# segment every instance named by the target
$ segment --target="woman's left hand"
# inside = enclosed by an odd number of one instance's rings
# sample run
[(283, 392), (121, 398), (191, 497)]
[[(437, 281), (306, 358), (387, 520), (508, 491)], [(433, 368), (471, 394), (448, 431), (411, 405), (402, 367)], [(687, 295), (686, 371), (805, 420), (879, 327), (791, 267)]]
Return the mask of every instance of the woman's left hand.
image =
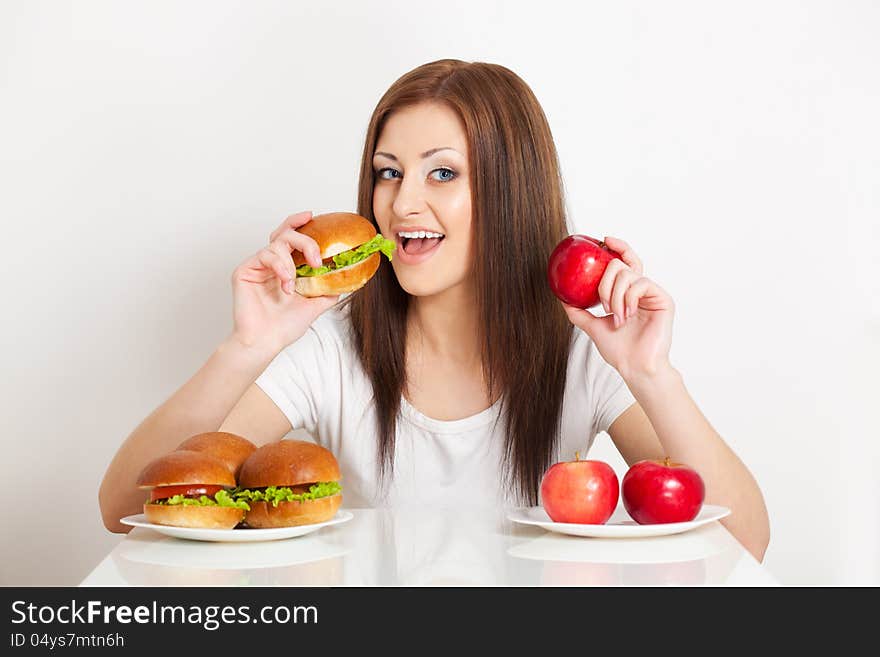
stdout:
[(629, 245), (620, 239), (608, 237), (604, 240), (608, 247), (620, 254), (621, 259), (614, 259), (608, 265), (599, 285), (600, 300), (608, 316), (596, 317), (591, 312), (563, 303), (570, 321), (585, 332), (593, 341), (604, 359), (617, 370), (627, 382), (632, 377), (651, 376), (669, 367), (669, 353), (671, 344), (674, 304), (671, 296), (651, 280), (642, 275), (643, 269), (641, 261)]

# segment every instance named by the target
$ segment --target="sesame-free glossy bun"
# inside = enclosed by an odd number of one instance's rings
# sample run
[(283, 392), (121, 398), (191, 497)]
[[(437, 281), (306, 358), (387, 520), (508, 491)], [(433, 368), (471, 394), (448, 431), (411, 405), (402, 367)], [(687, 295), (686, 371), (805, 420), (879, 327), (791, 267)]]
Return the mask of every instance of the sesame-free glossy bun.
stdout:
[[(366, 218), (357, 214), (345, 212), (335, 212), (315, 216), (310, 221), (296, 229), (299, 233), (305, 234), (315, 240), (320, 250), (321, 259), (325, 259), (364, 244), (376, 236), (377, 232), (373, 224)], [(294, 251), (293, 256), (293, 261), (296, 267), (307, 264), (304, 255), (299, 251)]]
[[(242, 488), (288, 487), (339, 480), (341, 476), (336, 458), (328, 449), (307, 441), (293, 440), (284, 440), (259, 447), (243, 464), (238, 482)], [(277, 506), (266, 502), (249, 502), (250, 510), (245, 513), (245, 523), (251, 528), (265, 528), (295, 526), (322, 522), (332, 518), (342, 503), (342, 493), (331, 496), (303, 501), (280, 502)]]
[(281, 440), (258, 448), (248, 457), (242, 466), (239, 476), (239, 485), (243, 488), (262, 488), (271, 486), (286, 487), (322, 482), (337, 481), (341, 478), (338, 463), (334, 455), (328, 449), (307, 441), (295, 440)]
[(174, 505), (147, 504), (143, 507), (146, 520), (153, 524), (193, 528), (222, 529), (232, 529), (242, 521), (245, 513), (244, 509), (216, 506)]
[(268, 528), (296, 526), (324, 522), (334, 517), (342, 502), (342, 493), (312, 500), (281, 502), (276, 506), (268, 502), (249, 502), (251, 509), (245, 513), (245, 523), (252, 528)]
[(306, 297), (331, 296), (352, 292), (364, 286), (376, 272), (380, 264), (380, 253), (377, 252), (360, 262), (350, 266), (332, 271), (322, 275), (303, 277), (296, 277), (294, 285), (295, 292)]
[(221, 459), (236, 477), (242, 464), (257, 448), (252, 442), (241, 436), (232, 433), (216, 431), (198, 434), (186, 439), (176, 449), (202, 452)]
[(236, 483), (233, 473), (222, 460), (205, 452), (178, 450), (157, 458), (147, 464), (138, 477), (136, 485), (141, 488), (151, 488), (161, 486), (171, 486), (191, 484), (214, 485), (234, 487)]

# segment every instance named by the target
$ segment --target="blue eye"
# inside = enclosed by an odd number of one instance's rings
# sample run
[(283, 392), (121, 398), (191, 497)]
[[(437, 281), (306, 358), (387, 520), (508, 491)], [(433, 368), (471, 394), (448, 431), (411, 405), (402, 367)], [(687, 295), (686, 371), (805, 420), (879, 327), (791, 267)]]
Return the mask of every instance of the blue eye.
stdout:
[[(429, 172), (433, 180), (440, 182), (448, 182), (457, 177), (457, 173), (451, 169), (445, 167), (441, 167)], [(400, 172), (395, 169), (389, 167), (385, 167), (376, 171), (377, 178), (384, 180), (393, 180), (401, 177)]]
[(449, 174), (433, 179), (443, 182), (447, 182), (455, 178), (457, 174), (452, 170), (448, 168), (439, 168), (432, 171), (431, 174), (436, 174), (434, 173), (443, 174)]

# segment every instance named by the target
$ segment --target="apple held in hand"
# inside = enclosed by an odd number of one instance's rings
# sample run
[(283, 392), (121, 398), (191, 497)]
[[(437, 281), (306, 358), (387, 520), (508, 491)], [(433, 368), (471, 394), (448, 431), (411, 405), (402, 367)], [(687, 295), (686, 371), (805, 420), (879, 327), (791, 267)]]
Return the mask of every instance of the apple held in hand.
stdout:
[(594, 306), (600, 302), (598, 290), (599, 284), (609, 262), (616, 258), (620, 259), (620, 255), (606, 246), (602, 241), (583, 235), (568, 235), (554, 249), (548, 261), (548, 281), (553, 292), (559, 299), (573, 306), (584, 309)]
[(543, 476), (541, 486), (541, 495), (544, 509), (554, 523), (604, 524), (610, 517), (616, 508), (619, 497), (619, 484), (616, 472), (605, 462), (594, 460), (580, 460), (578, 453), (574, 462), (559, 462), (550, 467)]
[(705, 488), (703, 480), (695, 470), (686, 465), (673, 462), (667, 458), (663, 460), (645, 460), (635, 463), (629, 468), (622, 481), (622, 495), (624, 507), (633, 520), (640, 524), (651, 524), (685, 522), (693, 520), (701, 510), (705, 494)]

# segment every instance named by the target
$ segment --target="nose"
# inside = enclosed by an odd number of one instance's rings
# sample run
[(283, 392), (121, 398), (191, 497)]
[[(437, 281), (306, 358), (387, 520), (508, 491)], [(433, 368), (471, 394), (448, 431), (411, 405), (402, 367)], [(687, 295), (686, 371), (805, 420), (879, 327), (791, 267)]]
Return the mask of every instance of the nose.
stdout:
[(420, 182), (416, 176), (405, 176), (399, 185), (397, 194), (392, 205), (392, 209), (396, 216), (403, 218), (414, 215), (418, 215), (425, 209), (426, 205), (424, 197), (424, 189)]

